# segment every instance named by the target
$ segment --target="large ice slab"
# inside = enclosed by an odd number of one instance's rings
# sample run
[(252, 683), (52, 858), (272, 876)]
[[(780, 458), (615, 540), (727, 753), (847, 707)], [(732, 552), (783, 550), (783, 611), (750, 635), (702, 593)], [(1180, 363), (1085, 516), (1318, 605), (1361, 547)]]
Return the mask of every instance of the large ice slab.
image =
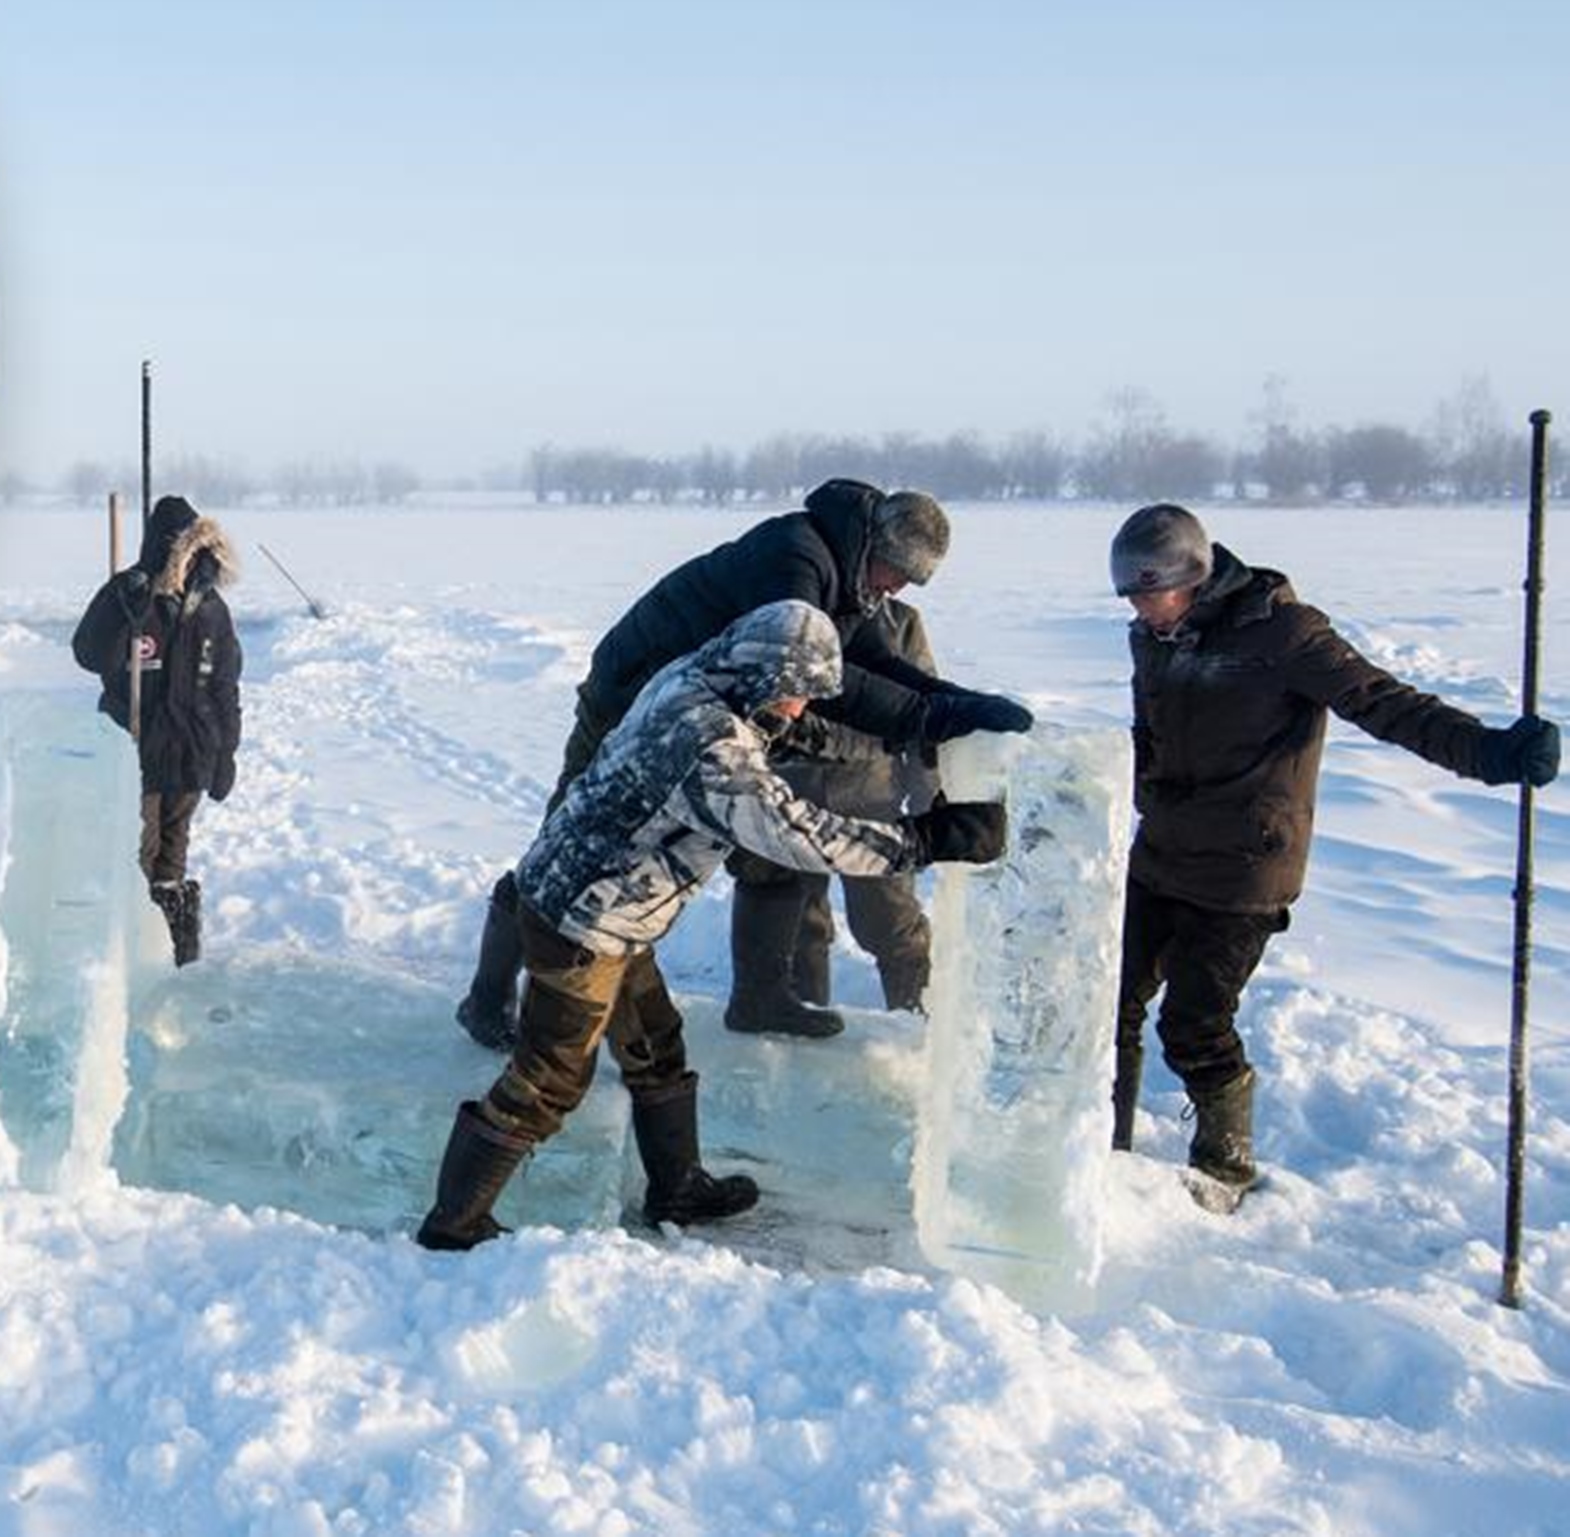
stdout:
[(947, 866), (939, 878), (933, 914), (936, 967), (929, 1003), (928, 1056), (917, 1119), (914, 1204), (922, 1248), (931, 1262), (999, 1285), (1030, 1305), (1069, 1311), (1089, 1304), (1101, 1259), (1101, 1191), (1110, 1144), (1110, 1080), (1130, 799), (1131, 756), (1124, 730), (1071, 731), (1043, 723), (1026, 736), (976, 735), (944, 747), (943, 783), (950, 799), (1007, 799), (1011, 823), (1010, 849), (1004, 861), (980, 871)]
[(134, 749), (129, 737), (96, 712), (82, 690), (18, 690), (0, 694), (0, 747), (6, 816), (0, 910), (5, 976), (0, 1009), (0, 1119), (22, 1183), (46, 1189), (106, 1176), (110, 1142), (125, 1096), (124, 1059), (130, 979), (139, 928), (133, 915), (142, 884), (136, 865), (139, 790)]

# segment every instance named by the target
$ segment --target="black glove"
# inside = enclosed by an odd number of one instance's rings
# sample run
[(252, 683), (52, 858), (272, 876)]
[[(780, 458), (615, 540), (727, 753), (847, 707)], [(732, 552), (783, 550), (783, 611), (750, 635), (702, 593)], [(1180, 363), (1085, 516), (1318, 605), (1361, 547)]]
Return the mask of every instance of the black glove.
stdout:
[(790, 722), (777, 745), (792, 753), (807, 757), (820, 757), (825, 754), (828, 743), (828, 728), (824, 720), (809, 709)]
[(153, 597), (151, 581), (146, 572), (137, 567), (131, 567), (122, 573), (116, 585), (116, 594), (125, 617), (133, 627), (139, 628), (145, 623), (152, 605)]
[(991, 863), (1005, 852), (1007, 837), (1007, 814), (1004, 804), (992, 802), (953, 802), (935, 806), (929, 811), (902, 819), (902, 825), (910, 836), (917, 866), (922, 867), (937, 862)]
[(967, 735), (978, 730), (1019, 733), (1030, 730), (1035, 719), (1028, 709), (1004, 695), (984, 693), (947, 686), (926, 696), (922, 730), (922, 739), (930, 743), (938, 743)]
[(1557, 778), (1560, 761), (1560, 730), (1555, 724), (1535, 716), (1523, 716), (1507, 729), (1485, 729), (1479, 755), (1479, 778), (1487, 785), (1527, 783), (1540, 789)]
[(220, 757), (215, 767), (209, 792), (210, 798), (215, 802), (222, 802), (229, 794), (234, 786), (236, 775), (236, 766), (233, 754), (227, 753)]

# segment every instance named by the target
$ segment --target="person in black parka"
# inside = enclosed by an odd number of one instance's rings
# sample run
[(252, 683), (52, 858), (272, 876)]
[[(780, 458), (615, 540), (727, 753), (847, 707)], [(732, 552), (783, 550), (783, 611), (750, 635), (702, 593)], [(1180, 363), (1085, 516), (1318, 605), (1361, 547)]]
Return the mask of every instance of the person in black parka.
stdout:
[[(638, 598), (595, 647), (588, 676), (578, 689), (575, 724), (565, 748), (563, 768), (549, 809), (553, 809), (650, 678), (663, 666), (698, 649), (740, 616), (769, 603), (796, 598), (828, 615), (840, 638), (844, 665), (842, 691), (832, 699), (816, 701), (791, 736), (809, 749), (823, 717), (897, 745), (940, 742), (978, 730), (1025, 731), (1034, 723), (1029, 710), (1007, 696), (969, 690), (926, 673), (893, 650), (884, 627), (870, 623), (888, 594), (928, 581), (947, 552), (950, 526), (940, 503), (920, 491), (885, 492), (864, 482), (844, 478), (828, 480), (806, 497), (804, 509), (763, 520), (737, 538), (679, 565)], [(480, 1044), (505, 1049), (516, 1035), (516, 984), (520, 969), (516, 887), (509, 872), (493, 889), (474, 980), (458, 1009), (458, 1020)], [(822, 1034), (808, 1008), (786, 990), (767, 999), (774, 1027), (794, 1034)], [(748, 956), (735, 954), (736, 969), (749, 970)]]
[(221, 802), (233, 788), (242, 723), (238, 688), (243, 658), (230, 610), (218, 590), (238, 575), (234, 550), (221, 526), (176, 495), (158, 500), (146, 523), (138, 561), (107, 581), (93, 597), (73, 636), (73, 653), (80, 666), (98, 675), (103, 686), (98, 707), (124, 729), (131, 730), (131, 684), (133, 643), (140, 652), (140, 703), (137, 738), (141, 783), (141, 837), (139, 859), (152, 899), (168, 921), (178, 966), (200, 957), (201, 887), (186, 874), (191, 822), (203, 793)]

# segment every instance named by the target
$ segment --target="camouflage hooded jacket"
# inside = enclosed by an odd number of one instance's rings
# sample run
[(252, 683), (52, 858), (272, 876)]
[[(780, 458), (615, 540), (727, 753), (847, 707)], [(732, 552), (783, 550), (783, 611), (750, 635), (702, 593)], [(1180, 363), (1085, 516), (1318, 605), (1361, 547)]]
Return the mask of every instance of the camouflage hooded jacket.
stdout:
[(651, 944), (664, 934), (733, 847), (740, 846), (779, 864), (820, 873), (884, 876), (912, 866), (912, 845), (903, 830), (890, 823), (842, 817), (797, 798), (766, 761), (771, 733), (758, 712), (782, 698), (832, 696), (841, 686), (841, 656), (835, 627), (823, 613), (802, 601), (781, 601), (746, 614), (699, 650), (657, 672), (549, 818), (517, 867), (518, 886), (525, 900), (563, 934), (599, 954), (622, 954)]
[(146, 607), (140, 626), (141, 678), (139, 751), (143, 790), (164, 793), (206, 791), (233, 778), (233, 759), (242, 734), (239, 686), (243, 657), (230, 611), (218, 589), (234, 580), (238, 563), (232, 546), (218, 521), (199, 515), (182, 498), (160, 498), (146, 526), (138, 562), (112, 577), (93, 597), (73, 637), (73, 653), (80, 666), (98, 675), (103, 688), (98, 707), (125, 729), (130, 725), (130, 643), (139, 596)]

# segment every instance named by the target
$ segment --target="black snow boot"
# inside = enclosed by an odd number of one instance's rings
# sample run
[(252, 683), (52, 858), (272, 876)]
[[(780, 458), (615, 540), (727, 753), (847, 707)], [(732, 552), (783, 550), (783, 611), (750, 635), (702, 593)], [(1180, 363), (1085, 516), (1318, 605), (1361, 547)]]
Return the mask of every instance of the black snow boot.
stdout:
[(461, 1103), (440, 1167), (436, 1201), (416, 1235), (417, 1243), (430, 1250), (465, 1251), (509, 1231), (494, 1220), (490, 1210), (512, 1174), (532, 1156), (533, 1144), (526, 1138), (498, 1129), (481, 1115), (476, 1101)]
[(633, 1121), (637, 1146), (649, 1181), (644, 1204), (644, 1215), (651, 1224), (669, 1222), (683, 1226), (721, 1219), (746, 1211), (756, 1204), (759, 1194), (757, 1184), (747, 1175), (713, 1176), (700, 1164), (696, 1103), (698, 1074), (688, 1071), (675, 1084), (634, 1098)]
[(792, 987), (804, 897), (801, 888), (794, 883), (775, 886), (737, 882), (733, 899), (731, 936), (732, 942), (733, 984), (724, 1022), (729, 1030), (745, 1033), (774, 1033), (822, 1039), (842, 1032), (845, 1024), (838, 1012), (802, 1002)]
[(1113, 1115), (1112, 1150), (1128, 1151), (1132, 1150), (1135, 1119), (1141, 1088), (1143, 1052), (1141, 1046), (1127, 1047), (1120, 1044), (1116, 1050), (1114, 1080), (1112, 1092)]
[(181, 884), (181, 897), (179, 915), (173, 933), (176, 966), (183, 966), (200, 959), (202, 934), (202, 891), (200, 882), (194, 879), (186, 879)]
[(493, 1050), (510, 1050), (518, 1038), (518, 978), (524, 961), (518, 927), (519, 894), (512, 871), (497, 880), (489, 902), (476, 972), (466, 997), (459, 1004), (456, 1015), (458, 1022), (478, 1044)]
[(1200, 1093), (1189, 1090), (1196, 1116), (1196, 1129), (1189, 1147), (1188, 1165), (1225, 1184), (1245, 1190), (1256, 1183), (1258, 1176), (1252, 1150), (1252, 1104), (1255, 1075), (1251, 1066), (1217, 1089)]
[[(186, 900), (186, 882), (161, 880), (151, 883), (149, 890), (150, 898), (164, 916), (172, 942), (175, 966), (183, 966), (195, 958), (185, 916)], [(199, 929), (196, 941), (199, 948)]]

